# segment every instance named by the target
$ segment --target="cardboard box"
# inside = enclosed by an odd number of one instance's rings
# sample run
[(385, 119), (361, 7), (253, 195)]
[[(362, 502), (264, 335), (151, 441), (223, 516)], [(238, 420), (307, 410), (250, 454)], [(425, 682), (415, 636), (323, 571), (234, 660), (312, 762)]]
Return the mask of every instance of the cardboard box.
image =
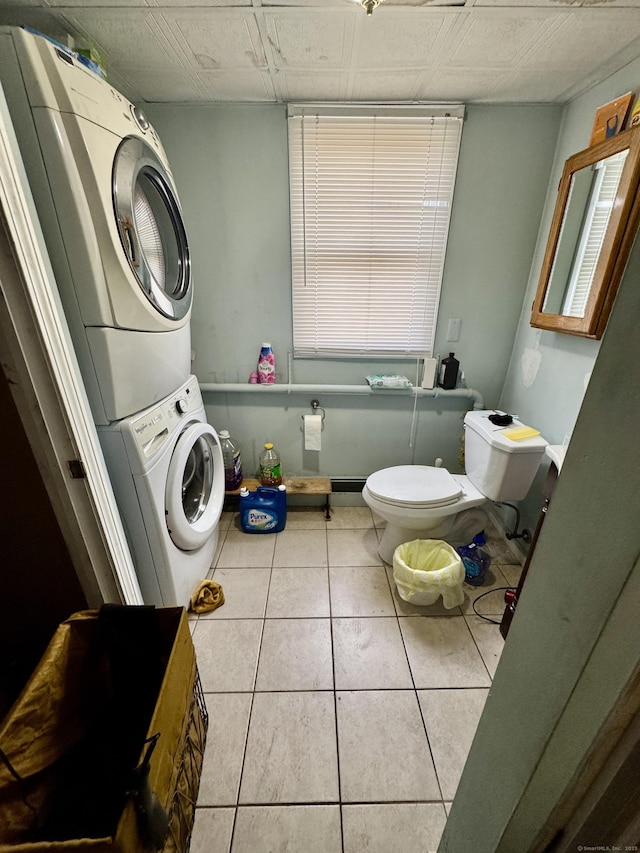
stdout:
[(76, 613), (58, 628), (36, 670), (7, 716), (0, 723), (0, 853), (91, 851), (95, 853), (137, 853), (154, 849), (130, 795), (131, 772), (140, 764), (146, 752), (145, 739), (160, 734), (150, 759), (149, 784), (169, 818), (169, 832), (163, 851), (187, 851), (193, 822), (208, 722), (185, 610), (181, 608), (120, 607)]

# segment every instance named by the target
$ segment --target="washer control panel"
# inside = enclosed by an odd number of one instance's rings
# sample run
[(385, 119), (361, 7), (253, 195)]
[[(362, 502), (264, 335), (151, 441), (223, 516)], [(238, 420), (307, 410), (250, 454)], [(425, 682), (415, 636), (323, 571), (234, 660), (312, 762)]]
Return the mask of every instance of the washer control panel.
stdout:
[(202, 399), (196, 377), (191, 377), (187, 383), (173, 395), (157, 406), (146, 411), (131, 423), (132, 434), (142, 454), (148, 458), (158, 451), (169, 437), (181, 420), (191, 412), (202, 405)]

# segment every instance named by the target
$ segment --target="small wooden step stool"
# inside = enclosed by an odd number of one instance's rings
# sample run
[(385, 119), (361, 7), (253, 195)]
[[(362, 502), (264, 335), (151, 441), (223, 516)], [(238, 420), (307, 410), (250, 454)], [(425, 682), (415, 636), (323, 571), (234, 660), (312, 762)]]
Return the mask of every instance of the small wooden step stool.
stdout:
[[(283, 483), (286, 487), (288, 494), (293, 495), (307, 494), (308, 495), (326, 495), (324, 507), (325, 515), (326, 520), (330, 520), (330, 497), (332, 490), (331, 479), (320, 477), (296, 477), (284, 476)], [(255, 491), (261, 484), (258, 479), (245, 477), (242, 482), (241, 487), (246, 488), (250, 491)], [(240, 489), (231, 491), (227, 491), (225, 495), (232, 496), (238, 496), (240, 493)]]

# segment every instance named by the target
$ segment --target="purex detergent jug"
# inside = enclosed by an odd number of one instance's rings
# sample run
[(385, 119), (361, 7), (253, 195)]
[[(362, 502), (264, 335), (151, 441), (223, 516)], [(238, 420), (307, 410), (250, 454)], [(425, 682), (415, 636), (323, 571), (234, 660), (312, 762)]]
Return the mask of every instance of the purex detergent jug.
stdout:
[(249, 492), (246, 488), (241, 489), (239, 501), (240, 521), (242, 530), (247, 533), (276, 533), (284, 529), (286, 521), (287, 506), (285, 485), (277, 487), (258, 487), (255, 492)]

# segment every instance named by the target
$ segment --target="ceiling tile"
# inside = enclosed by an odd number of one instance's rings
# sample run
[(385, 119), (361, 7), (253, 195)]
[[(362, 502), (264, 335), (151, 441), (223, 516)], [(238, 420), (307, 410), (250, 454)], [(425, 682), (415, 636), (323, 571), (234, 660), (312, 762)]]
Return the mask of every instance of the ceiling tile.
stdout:
[(227, 13), (218, 11), (207, 16), (195, 10), (189, 12), (163, 15), (176, 38), (181, 39), (183, 51), (188, 58), (191, 66), (205, 70), (228, 69), (248, 67), (257, 68), (266, 66), (266, 59), (255, 17), (252, 13)]
[(69, 27), (56, 13), (32, 6), (2, 8), (0, 5), (0, 25), (19, 26), (24, 24), (57, 39), (66, 44), (68, 43)]
[[(146, 0), (147, 5), (168, 9), (188, 7), (223, 8), (252, 7), (252, 0), (170, 0), (170, 2), (165, 2), (165, 0)], [(126, 0), (120, 0), (120, 2), (126, 2)]]
[(412, 11), (404, 13), (389, 9), (385, 15), (377, 14), (370, 19), (361, 19), (358, 28), (358, 63), (360, 67), (401, 67), (422, 66), (432, 64), (436, 52), (455, 21), (454, 15), (440, 12), (426, 16), (422, 13)]
[(170, 32), (167, 32), (162, 20), (148, 10), (136, 9), (102, 10), (79, 10), (65, 11), (64, 16), (71, 26), (84, 35), (88, 42), (95, 42), (105, 53), (108, 68), (111, 62), (121, 69), (132, 66), (161, 69), (184, 65), (176, 50)]
[(278, 82), (281, 88), (283, 100), (288, 101), (298, 100), (311, 101), (342, 101), (347, 99), (348, 85), (348, 72), (329, 71), (321, 75), (298, 72), (285, 71), (278, 75)]
[(378, 100), (387, 101), (401, 101), (412, 100), (416, 98), (422, 72), (377, 71), (356, 73), (350, 96), (354, 101), (374, 101)]
[(557, 26), (546, 33), (544, 39), (536, 44), (522, 59), (522, 66), (587, 69), (594, 67), (594, 56), (600, 66), (629, 44), (640, 38), (640, 15), (637, 11), (627, 10), (611, 10), (599, 9), (597, 14), (593, 14), (596, 10), (585, 10), (581, 9), (572, 14), (564, 17)]
[(561, 5), (572, 10), (580, 7), (589, 8), (593, 8), (597, 7), (602, 8), (606, 5), (607, 9), (616, 8), (636, 8), (640, 7), (640, 0), (474, 0), (474, 6), (479, 7), (544, 7), (558, 10)]
[(353, 36), (353, 23), (355, 19), (350, 10), (346, 13), (309, 11), (303, 13), (297, 10), (289, 13), (265, 13), (265, 22), (276, 65), (280, 68), (334, 69), (348, 66)]
[(564, 19), (563, 13), (556, 14), (527, 12), (494, 13), (480, 10), (477, 15), (466, 15), (466, 22), (452, 46), (449, 62), (454, 65), (469, 67), (508, 67), (517, 65), (525, 53)]
[(71, 7), (94, 8), (103, 7), (118, 8), (127, 7), (125, 8), (137, 7), (148, 8), (149, 4), (144, 0), (132, 0), (128, 3), (127, 0), (43, 0), (42, 5), (47, 5), (51, 7)]
[(425, 76), (420, 85), (416, 97), (421, 100), (428, 101), (476, 102), (490, 99), (494, 89), (504, 76), (504, 72), (500, 70), (449, 68), (437, 68), (430, 74)]
[(275, 101), (275, 95), (269, 75), (265, 72), (236, 71), (231, 73), (223, 72), (198, 72), (197, 77), (207, 89), (209, 101), (240, 102), (254, 102)]
[(94, 44), (104, 52), (110, 78), (138, 99), (270, 101), (305, 100), (460, 100), (472, 102), (567, 102), (640, 56), (640, 0), (386, 0), (369, 18), (354, 0), (0, 0), (0, 23), (16, 25), (24, 23), (71, 44)]
[(324, 7), (332, 6), (345, 8), (345, 2), (348, 6), (352, 0), (321, 0), (321, 2), (318, 0), (261, 0), (261, 6), (265, 7), (296, 8), (304, 7), (309, 9), (309, 7), (317, 9), (320, 5)]
[[(474, 6), (479, 7), (490, 7), (507, 8), (518, 7), (522, 8), (527, 7), (531, 7), (552, 9), (557, 12), (560, 7), (578, 7), (582, 4), (583, 0), (475, 0)], [(605, 0), (605, 2), (610, 2), (610, 0)]]
[(529, 70), (517, 69), (509, 72), (494, 88), (491, 94), (491, 102), (509, 102), (520, 101), (524, 98), (528, 101), (536, 101), (540, 103), (561, 103), (563, 94), (575, 83), (575, 72), (571, 70), (566, 70), (550, 68), (540, 68)]
[[(148, 68), (130, 69), (123, 76), (126, 81), (127, 88), (138, 93), (136, 100), (142, 100), (146, 102), (188, 102), (208, 99), (208, 95), (198, 83), (191, 72), (185, 70), (171, 69), (159, 76), (155, 71)], [(115, 80), (109, 80), (118, 88)], [(126, 95), (131, 98), (125, 90)]]

